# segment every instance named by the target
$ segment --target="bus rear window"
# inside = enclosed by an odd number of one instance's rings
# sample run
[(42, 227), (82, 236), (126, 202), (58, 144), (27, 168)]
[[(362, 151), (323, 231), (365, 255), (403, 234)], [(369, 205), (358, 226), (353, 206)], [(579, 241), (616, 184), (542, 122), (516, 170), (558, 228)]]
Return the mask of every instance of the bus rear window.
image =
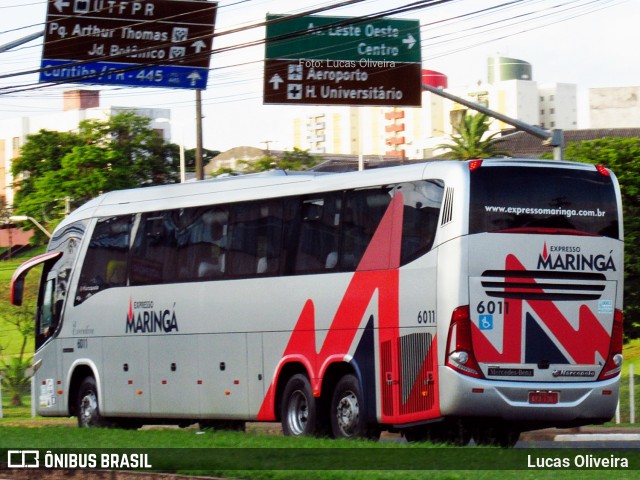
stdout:
[(556, 168), (502, 166), (498, 167), (483, 167), (471, 172), (471, 196), (469, 233), (497, 232), (528, 233), (540, 232), (566, 234), (591, 235), (619, 238), (618, 216), (615, 189), (611, 178), (596, 171)]

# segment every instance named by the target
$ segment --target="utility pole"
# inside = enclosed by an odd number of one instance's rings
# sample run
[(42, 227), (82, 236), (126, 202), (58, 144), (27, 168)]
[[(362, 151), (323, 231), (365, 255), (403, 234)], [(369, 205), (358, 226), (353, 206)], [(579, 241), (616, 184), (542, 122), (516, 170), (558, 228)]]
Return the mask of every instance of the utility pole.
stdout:
[(203, 160), (203, 139), (202, 116), (202, 107), (201, 90), (197, 88), (196, 93), (196, 145), (195, 160), (196, 180), (200, 181), (204, 179)]
[(264, 143), (266, 147), (266, 156), (269, 157), (270, 155), (270, 144), (274, 141), (269, 140), (266, 140), (261, 142), (262, 143)]
[(422, 87), (425, 90), (460, 104), (508, 124), (513, 126), (518, 129), (542, 139), (545, 145), (549, 145), (553, 147), (554, 160), (563, 160), (564, 137), (562, 129), (556, 129), (549, 131), (512, 118), (485, 107), (479, 104), (451, 94), (439, 88), (433, 87), (424, 83)]
[(201, 89), (196, 89), (196, 140), (195, 163), (196, 180), (199, 181), (204, 179), (203, 152), (203, 131), (202, 122), (203, 118), (202, 113), (202, 93)]

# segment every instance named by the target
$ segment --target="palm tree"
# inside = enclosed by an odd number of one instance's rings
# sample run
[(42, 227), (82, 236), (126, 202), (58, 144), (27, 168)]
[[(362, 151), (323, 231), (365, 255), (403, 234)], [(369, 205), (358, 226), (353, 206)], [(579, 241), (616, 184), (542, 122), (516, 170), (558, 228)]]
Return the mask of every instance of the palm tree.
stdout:
[(497, 156), (508, 156), (508, 154), (499, 150), (497, 144), (501, 141), (497, 136), (500, 132), (495, 132), (487, 136), (486, 135), (489, 129), (489, 123), (487, 115), (480, 113), (472, 115), (466, 114), (463, 116), (459, 126), (453, 128), (455, 132), (451, 138), (452, 143), (438, 145), (438, 148), (447, 149), (446, 157), (452, 159), (465, 160), (472, 159), (485, 158)]

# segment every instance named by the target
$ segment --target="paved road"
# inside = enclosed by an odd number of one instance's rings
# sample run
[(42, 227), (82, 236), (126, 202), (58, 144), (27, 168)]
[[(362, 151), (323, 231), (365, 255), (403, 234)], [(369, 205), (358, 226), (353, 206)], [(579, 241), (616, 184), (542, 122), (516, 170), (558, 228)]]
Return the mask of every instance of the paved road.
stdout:
[(524, 433), (515, 448), (604, 448), (608, 449), (627, 448), (633, 448), (640, 449), (640, 428), (608, 427), (580, 427), (582, 428), (565, 430), (557, 429), (549, 429)]

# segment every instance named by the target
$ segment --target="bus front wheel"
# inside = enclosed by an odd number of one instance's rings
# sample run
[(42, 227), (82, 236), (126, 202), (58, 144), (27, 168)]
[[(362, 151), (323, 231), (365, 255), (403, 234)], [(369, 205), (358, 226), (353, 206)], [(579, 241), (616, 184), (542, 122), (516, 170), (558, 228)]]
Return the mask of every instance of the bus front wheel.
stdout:
[(306, 376), (302, 374), (295, 374), (287, 383), (283, 395), (281, 411), (282, 426), (284, 435), (293, 436), (313, 435), (316, 430), (316, 419), (317, 414), (316, 401), (314, 397), (310, 383)]
[(106, 426), (105, 420), (100, 413), (98, 401), (98, 391), (94, 377), (86, 377), (79, 386), (76, 402), (76, 411), (79, 427), (99, 427)]

